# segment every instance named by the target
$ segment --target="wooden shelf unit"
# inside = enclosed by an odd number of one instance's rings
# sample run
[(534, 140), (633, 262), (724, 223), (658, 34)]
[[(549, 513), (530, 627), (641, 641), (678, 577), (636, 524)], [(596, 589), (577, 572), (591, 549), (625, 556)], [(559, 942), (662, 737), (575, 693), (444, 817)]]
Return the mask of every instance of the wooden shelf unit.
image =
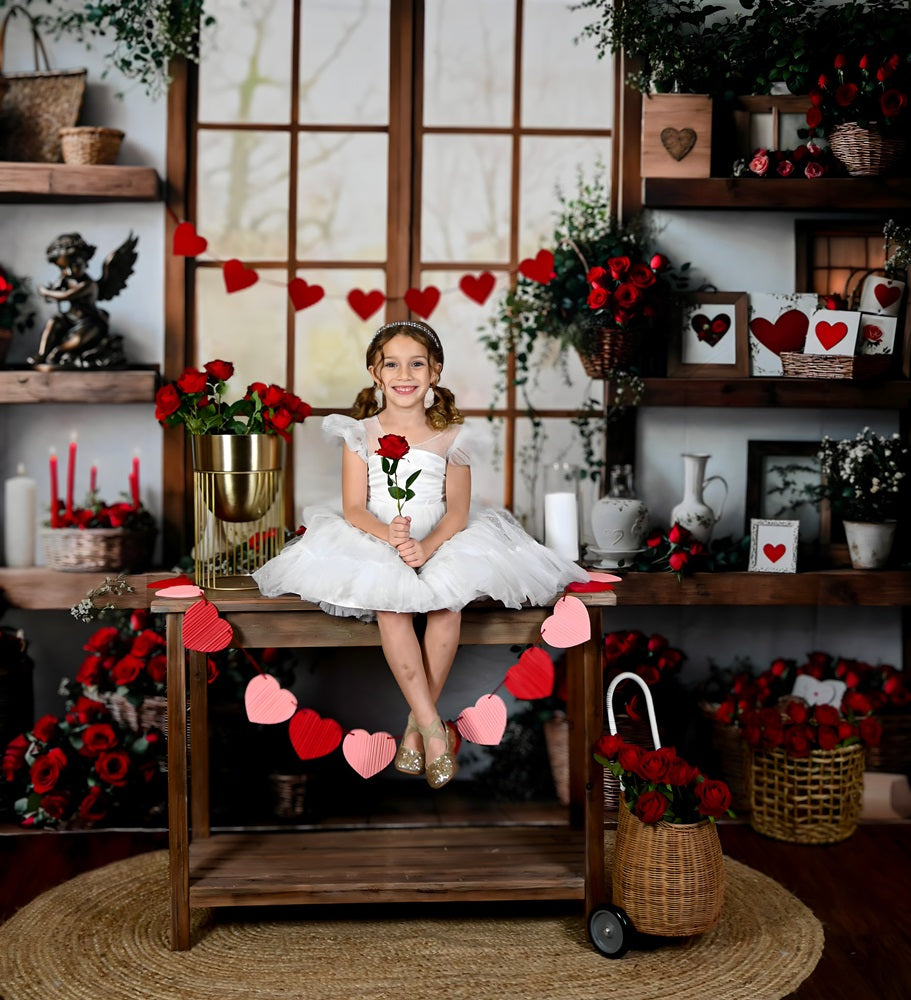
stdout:
[(708, 178), (645, 178), (642, 182), (642, 206), (648, 208), (746, 210), (769, 211), (862, 211), (911, 209), (911, 178), (858, 177), (809, 180), (805, 178), (795, 179), (743, 177), (712, 177)]
[(152, 202), (162, 200), (163, 186), (157, 173), (152, 167), (107, 165), (74, 165), (59, 163), (25, 163), (5, 161), (0, 163), (0, 202), (117, 201)]
[(47, 403), (110, 404), (153, 402), (159, 379), (159, 365), (147, 365), (120, 369), (100, 370), (65, 369), (41, 370), (29, 367), (0, 367), (0, 404)]
[[(45, 567), (16, 568), (0, 567), (0, 596), (9, 606), (26, 610), (67, 610), (84, 598), (90, 590), (97, 588), (108, 577), (117, 577), (116, 572), (66, 572), (53, 570)], [(101, 607), (108, 602), (118, 608), (131, 609), (148, 608), (154, 596), (154, 590), (148, 588), (148, 583), (168, 578), (172, 573), (168, 569), (157, 572), (127, 575), (126, 579), (133, 588), (133, 592), (118, 596), (107, 595), (98, 602)]]

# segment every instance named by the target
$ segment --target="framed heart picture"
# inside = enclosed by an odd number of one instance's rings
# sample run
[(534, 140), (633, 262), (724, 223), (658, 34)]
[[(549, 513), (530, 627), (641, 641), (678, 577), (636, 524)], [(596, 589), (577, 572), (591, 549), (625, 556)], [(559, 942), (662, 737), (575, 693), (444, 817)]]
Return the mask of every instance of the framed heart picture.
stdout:
[(811, 318), (804, 349), (805, 354), (851, 356), (857, 353), (861, 313), (848, 310), (833, 310), (823, 309), (815, 312)]
[(859, 353), (865, 355), (890, 355), (894, 353), (898, 320), (895, 316), (861, 313), (860, 326)]
[(755, 572), (782, 573), (795, 573), (797, 568), (797, 553), (799, 522), (795, 520), (774, 520), (753, 518), (751, 522), (751, 543), (748, 570)]
[(818, 296), (814, 293), (780, 293), (750, 292), (749, 297), (749, 338), (750, 374), (754, 376), (779, 377), (783, 375), (781, 352), (803, 351), (811, 317), (818, 307)]
[(678, 336), (670, 337), (667, 372), (668, 376), (684, 376), (688, 378), (713, 378), (727, 376), (746, 376), (749, 372), (749, 360), (747, 348), (747, 292), (694, 292), (685, 297)]

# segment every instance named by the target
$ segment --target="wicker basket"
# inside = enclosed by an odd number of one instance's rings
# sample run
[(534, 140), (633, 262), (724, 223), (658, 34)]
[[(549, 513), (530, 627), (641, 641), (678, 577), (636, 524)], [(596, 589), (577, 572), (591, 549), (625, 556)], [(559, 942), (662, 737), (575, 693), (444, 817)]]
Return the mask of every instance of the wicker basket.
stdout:
[(904, 158), (907, 148), (907, 141), (902, 138), (885, 138), (881, 133), (863, 128), (855, 123), (846, 123), (836, 127), (827, 137), (829, 145), (837, 159), (844, 164), (849, 174), (853, 176), (867, 176), (884, 174), (896, 168)]
[(60, 129), (60, 136), (63, 160), (66, 164), (83, 165), (108, 165), (116, 162), (124, 135), (122, 131), (113, 128), (89, 126), (74, 126)]
[(167, 729), (167, 700), (165, 696), (153, 696), (145, 698), (138, 706), (120, 694), (105, 693), (100, 698), (116, 723), (127, 728), (136, 733), (156, 729), (166, 735)]
[(129, 531), (123, 528), (54, 528), (41, 531), (46, 564), (49, 568), (66, 572), (109, 571), (138, 572), (144, 570), (149, 563), (155, 536), (152, 532)]
[[(625, 714), (618, 714), (616, 719), (617, 731), (625, 742), (638, 746), (644, 749), (652, 749), (652, 744), (649, 723), (646, 719), (635, 720)], [(621, 788), (619, 780), (615, 777), (611, 771), (604, 768), (604, 806), (607, 811), (615, 812), (619, 810), (621, 799)]]
[(825, 379), (858, 380), (872, 379), (886, 375), (893, 362), (893, 355), (819, 355), (796, 352), (781, 352), (783, 375), (790, 377)]
[(823, 844), (845, 840), (854, 833), (861, 813), (865, 754), (863, 746), (855, 745), (828, 750), (814, 750), (806, 757), (793, 757), (781, 749), (750, 753), (749, 781), (751, 814), (749, 823), (757, 832), (778, 840), (800, 843)]
[(553, 716), (542, 723), (547, 753), (557, 798), (561, 805), (568, 806), (570, 801), (569, 782), (569, 724), (565, 712), (556, 711)]
[(270, 773), (268, 777), (272, 794), (272, 809), (275, 816), (281, 819), (298, 819), (304, 816), (307, 804), (306, 795), (308, 776), (300, 774), (290, 774)]
[(606, 379), (613, 370), (629, 365), (635, 357), (636, 339), (635, 335), (623, 330), (611, 328), (604, 328), (593, 333), (593, 344), (588, 351), (578, 351), (585, 373), (592, 379)]
[(866, 748), (866, 770), (897, 774), (911, 774), (911, 712), (891, 715), (877, 716), (882, 725), (882, 737), (878, 746)]

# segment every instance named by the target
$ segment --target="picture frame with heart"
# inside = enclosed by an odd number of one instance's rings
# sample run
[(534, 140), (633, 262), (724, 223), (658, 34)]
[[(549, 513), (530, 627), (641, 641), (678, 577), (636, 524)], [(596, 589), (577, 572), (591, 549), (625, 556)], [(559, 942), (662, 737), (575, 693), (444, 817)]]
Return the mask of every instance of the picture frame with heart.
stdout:
[(781, 573), (797, 573), (797, 553), (799, 529), (799, 520), (779, 520), (752, 518), (750, 532), (751, 543), (748, 569), (752, 572)]
[(683, 296), (678, 333), (669, 338), (667, 373), (669, 377), (703, 378), (732, 377), (746, 377), (749, 373), (749, 359), (747, 337), (748, 296), (746, 292), (700, 291)]
[(804, 348), (804, 354), (835, 356), (852, 356), (858, 354), (858, 341), (860, 329), (861, 313), (855, 311), (822, 309), (816, 311), (811, 318)]
[(811, 317), (819, 307), (819, 296), (815, 293), (806, 293), (750, 292), (748, 310), (750, 370), (750, 376), (771, 377), (783, 377), (782, 352), (803, 352)]
[(876, 314), (882, 316), (899, 317), (906, 290), (906, 281), (886, 277), (882, 272), (874, 272), (865, 278), (861, 287), (859, 309), (863, 313)]

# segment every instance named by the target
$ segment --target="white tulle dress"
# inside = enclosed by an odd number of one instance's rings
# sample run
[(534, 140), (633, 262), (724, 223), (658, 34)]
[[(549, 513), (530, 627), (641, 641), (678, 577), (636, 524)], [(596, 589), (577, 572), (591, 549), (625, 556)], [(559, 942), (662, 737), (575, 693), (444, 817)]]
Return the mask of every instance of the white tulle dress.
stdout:
[[(264, 596), (294, 594), (319, 605), (327, 613), (373, 621), (377, 610), (419, 613), (442, 609), (459, 610), (475, 598), (490, 597), (513, 609), (525, 603), (541, 604), (558, 595), (569, 582), (589, 579), (582, 568), (532, 539), (506, 509), (472, 508), (467, 527), (442, 544), (417, 571), (405, 564), (391, 545), (347, 523), (339, 505), (314, 505), (304, 510), (305, 532), (252, 575)], [(412, 486), (416, 495), (404, 505), (403, 514), (411, 517), (411, 535), (419, 540), (427, 535), (445, 513), (445, 482), (447, 463), (470, 466), (477, 445), (465, 425), (454, 425), (411, 448), (398, 467), (399, 484), (419, 468), (422, 472)], [(329, 436), (338, 437), (368, 465), (367, 509), (386, 524), (398, 513), (376, 450), (384, 432), (376, 416), (359, 421), (339, 414), (325, 417), (322, 430)]]

